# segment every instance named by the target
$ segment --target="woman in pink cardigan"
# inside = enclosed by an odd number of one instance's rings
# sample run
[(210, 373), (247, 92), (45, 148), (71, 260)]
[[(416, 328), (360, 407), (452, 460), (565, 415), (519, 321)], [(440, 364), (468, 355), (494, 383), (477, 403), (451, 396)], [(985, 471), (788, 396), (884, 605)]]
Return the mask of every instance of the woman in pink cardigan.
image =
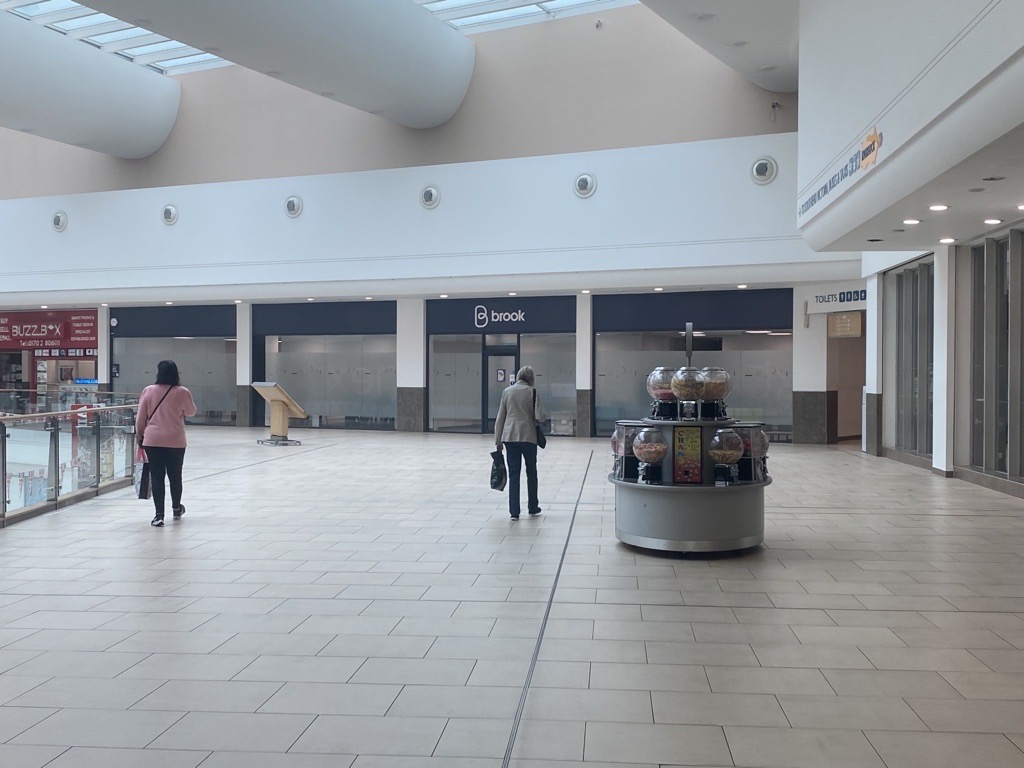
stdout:
[(195, 415), (197, 409), (189, 390), (181, 386), (176, 362), (165, 360), (159, 362), (156, 383), (145, 388), (140, 396), (136, 425), (136, 441), (145, 450), (151, 473), (152, 496), (156, 513), (150, 525), (157, 527), (164, 526), (165, 496), (165, 474), (169, 479), (174, 520), (179, 520), (186, 510), (181, 502), (182, 490), (182, 471), (186, 445), (184, 418)]

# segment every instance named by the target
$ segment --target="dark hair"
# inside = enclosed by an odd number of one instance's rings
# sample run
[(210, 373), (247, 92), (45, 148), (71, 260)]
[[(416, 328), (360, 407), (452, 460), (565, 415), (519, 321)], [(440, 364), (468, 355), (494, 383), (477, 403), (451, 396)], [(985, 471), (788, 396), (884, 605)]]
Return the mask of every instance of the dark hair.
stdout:
[(158, 369), (155, 383), (161, 385), (180, 386), (180, 379), (178, 369), (176, 363), (170, 360), (163, 360), (158, 363)]

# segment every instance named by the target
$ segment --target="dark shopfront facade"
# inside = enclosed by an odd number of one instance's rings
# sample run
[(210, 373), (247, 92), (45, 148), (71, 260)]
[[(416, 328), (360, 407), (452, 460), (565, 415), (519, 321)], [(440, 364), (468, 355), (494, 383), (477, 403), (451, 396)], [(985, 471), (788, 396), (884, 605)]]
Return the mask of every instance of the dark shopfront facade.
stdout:
[[(371, 302), (317, 302), (253, 305), (252, 310), (252, 381), (277, 381), (310, 416), (306, 427), (394, 430), (396, 425), (397, 391), (396, 301), (375, 301)], [(253, 425), (264, 425), (266, 417), (265, 405), (261, 398), (250, 396)]]
[(157, 365), (160, 360), (169, 359), (177, 362), (183, 385), (190, 388), (197, 406), (197, 414), (188, 423), (233, 425), (237, 422), (236, 371), (236, 311), (233, 305), (203, 306), (121, 307), (110, 309), (111, 361), (111, 389), (116, 393), (135, 395), (155, 381)]
[(764, 422), (781, 439), (792, 433), (793, 415), (792, 367), (793, 363), (792, 332), (793, 302), (792, 289), (782, 289), (684, 292), (678, 293), (603, 295), (593, 297), (594, 428), (596, 436), (610, 436), (616, 419), (637, 419), (650, 415), (651, 400), (646, 390), (646, 378), (653, 369), (660, 366), (677, 368), (687, 364), (683, 332), (688, 321), (693, 323), (695, 334), (692, 364), (697, 367), (720, 366), (732, 374), (732, 390), (728, 399), (730, 417)]
[(429, 431), (481, 434), (492, 431), (502, 391), (509, 385), (520, 365), (529, 365), (535, 369), (537, 389), (548, 418), (546, 431), (552, 434), (577, 435), (576, 350), (576, 298), (572, 296), (431, 300), (426, 302), (428, 392), (427, 427)]

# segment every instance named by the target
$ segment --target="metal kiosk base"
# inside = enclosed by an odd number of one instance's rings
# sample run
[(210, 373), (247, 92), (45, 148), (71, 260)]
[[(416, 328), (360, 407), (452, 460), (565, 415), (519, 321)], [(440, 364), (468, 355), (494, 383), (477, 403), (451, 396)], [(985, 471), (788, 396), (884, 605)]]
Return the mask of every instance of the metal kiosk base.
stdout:
[(285, 436), (271, 435), (270, 439), (257, 439), (258, 444), (278, 446), (285, 445), (301, 445), (301, 441), (289, 439)]
[(770, 476), (764, 483), (749, 483), (719, 487), (712, 486), (648, 485), (608, 477), (615, 487), (615, 530), (617, 538), (627, 544), (655, 550), (701, 553), (734, 551), (757, 546), (764, 541), (764, 488), (772, 482)]

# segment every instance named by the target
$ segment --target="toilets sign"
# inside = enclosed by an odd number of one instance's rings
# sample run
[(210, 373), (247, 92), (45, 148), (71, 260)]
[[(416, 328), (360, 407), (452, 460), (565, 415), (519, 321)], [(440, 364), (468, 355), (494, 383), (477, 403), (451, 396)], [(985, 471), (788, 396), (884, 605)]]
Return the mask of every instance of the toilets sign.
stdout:
[(513, 311), (506, 311), (490, 310), (484, 305), (477, 305), (474, 309), (474, 319), (475, 327), (482, 329), (487, 327), (491, 323), (525, 323), (526, 319), (526, 310), (520, 309)]

